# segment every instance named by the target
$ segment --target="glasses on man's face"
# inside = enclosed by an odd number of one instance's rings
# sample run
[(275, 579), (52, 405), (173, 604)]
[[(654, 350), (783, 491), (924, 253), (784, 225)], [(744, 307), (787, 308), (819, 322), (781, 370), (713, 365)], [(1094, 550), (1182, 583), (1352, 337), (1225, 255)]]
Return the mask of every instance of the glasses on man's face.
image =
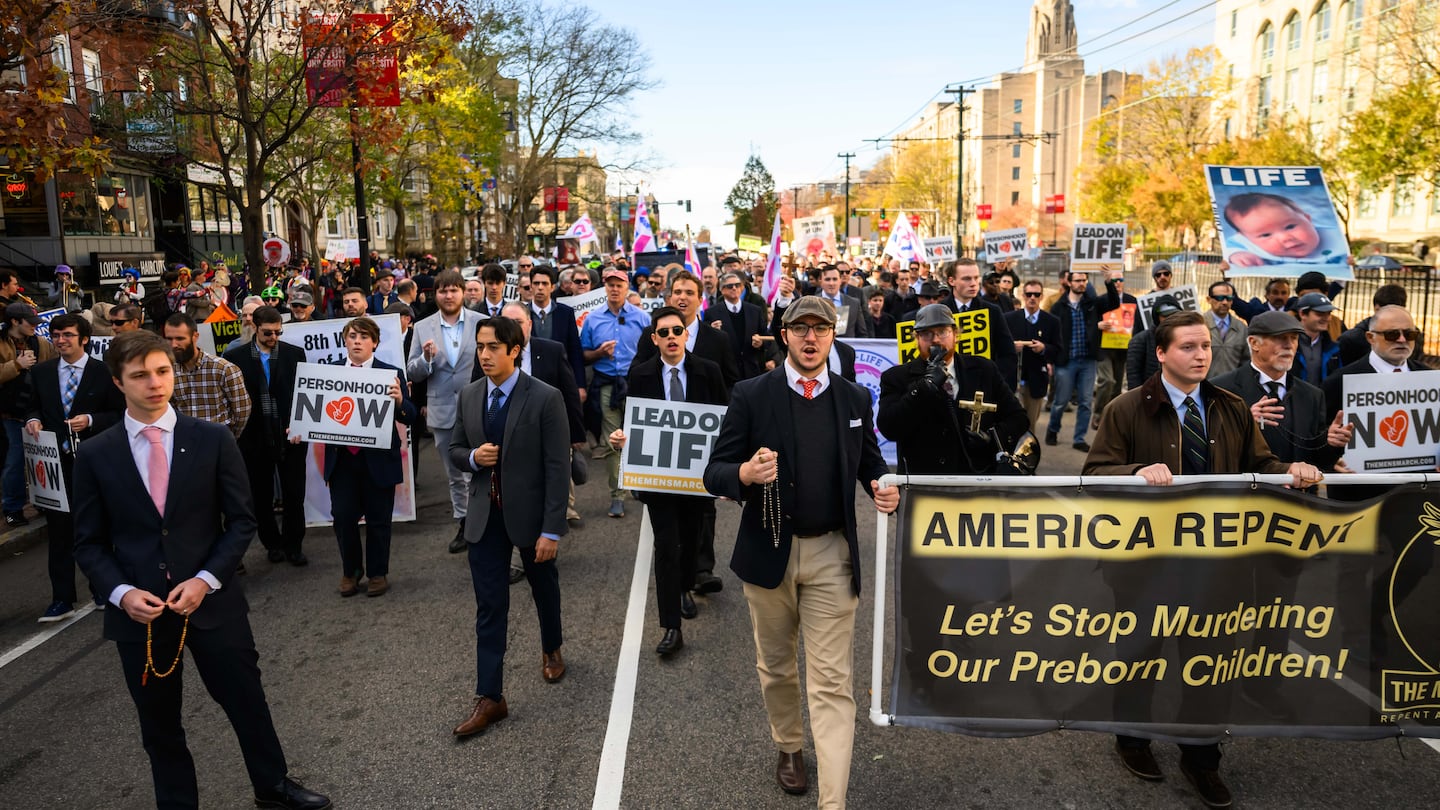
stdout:
[(529, 285), (519, 285), (519, 290), (524, 291), (530, 291), (532, 287)]
[(1030, 291), (1026, 291), (1022, 294), (1027, 298), (1039, 298), (1043, 297), (1043, 292)]
[(112, 327), (118, 327), (123, 326), (129, 323), (135, 319), (109, 319), (108, 323), (109, 322)]
[(67, 341), (78, 340), (79, 334), (75, 332), (57, 332), (51, 331), (51, 337), (52, 341), (58, 341), (62, 340)]
[(685, 333), (685, 327), (681, 326), (674, 326), (670, 327), (655, 328), (654, 334), (663, 339), (673, 336), (678, 337)]
[(826, 337), (834, 332), (834, 326), (829, 324), (801, 324), (793, 324), (786, 327), (788, 332), (800, 338), (804, 338), (813, 332), (818, 337)]
[(1163, 277), (1168, 278), (1172, 276), (1172, 273), (1168, 271), (1161, 271), (1153, 274), (1155, 278)]
[(581, 286), (591, 286), (591, 280), (587, 277), (579, 277), (573, 279), (572, 282), (574, 285)]
[(735, 283), (727, 283), (722, 285), (722, 289), (737, 289), (742, 287), (743, 285), (737, 282)]
[(532, 269), (534, 264), (521, 264), (517, 266), (521, 269)]
[(1397, 342), (1402, 336), (1408, 343), (1415, 343), (1421, 336), (1421, 331), (1417, 329), (1412, 328), (1410, 329), (1393, 329), (1377, 331), (1371, 331), (1371, 333), (1381, 337), (1388, 342)]
[(278, 337), (283, 333), (283, 329), (262, 329), (257, 332), (264, 337)]
[(1211, 295), (1211, 299), (1218, 302), (1229, 302), (1233, 301), (1235, 297), (1232, 295)]

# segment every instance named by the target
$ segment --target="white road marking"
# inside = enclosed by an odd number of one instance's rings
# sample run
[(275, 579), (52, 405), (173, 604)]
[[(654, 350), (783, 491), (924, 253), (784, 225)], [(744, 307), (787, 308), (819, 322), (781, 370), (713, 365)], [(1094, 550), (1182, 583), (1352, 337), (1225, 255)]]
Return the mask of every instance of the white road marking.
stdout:
[(19, 645), (0, 655), (0, 668), (6, 666), (44, 643), (97, 609), (92, 601), (87, 600), (83, 607), (79, 608), (72, 617), (62, 622), (54, 624), (31, 637)]
[(622, 642), (620, 650), (608, 724), (601, 755), (592, 807), (596, 810), (614, 810), (620, 807), (633, 714), (635, 692), (653, 552), (653, 537), (647, 509), (641, 509), (641, 525)]

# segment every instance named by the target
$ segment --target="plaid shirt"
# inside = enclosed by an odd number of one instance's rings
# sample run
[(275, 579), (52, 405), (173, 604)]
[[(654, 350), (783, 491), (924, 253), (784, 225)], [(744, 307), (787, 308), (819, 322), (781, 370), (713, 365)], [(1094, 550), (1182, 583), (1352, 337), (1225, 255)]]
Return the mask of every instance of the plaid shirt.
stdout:
[(239, 367), (221, 358), (206, 354), (197, 348), (197, 357), (190, 367), (177, 362), (175, 369), (175, 385), (171, 403), (178, 412), (195, 418), (226, 425), (237, 439), (243, 430), (251, 414), (252, 404), (244, 384), (243, 374)]

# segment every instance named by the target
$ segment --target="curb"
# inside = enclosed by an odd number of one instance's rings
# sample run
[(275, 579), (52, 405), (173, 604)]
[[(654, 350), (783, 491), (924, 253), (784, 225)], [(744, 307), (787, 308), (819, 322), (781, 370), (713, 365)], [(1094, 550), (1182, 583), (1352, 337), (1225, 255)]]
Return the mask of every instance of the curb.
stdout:
[(0, 536), (0, 556), (9, 556), (18, 555), (30, 550), (46, 542), (46, 523), (44, 517), (39, 517), (31, 520), (29, 525), (7, 532)]

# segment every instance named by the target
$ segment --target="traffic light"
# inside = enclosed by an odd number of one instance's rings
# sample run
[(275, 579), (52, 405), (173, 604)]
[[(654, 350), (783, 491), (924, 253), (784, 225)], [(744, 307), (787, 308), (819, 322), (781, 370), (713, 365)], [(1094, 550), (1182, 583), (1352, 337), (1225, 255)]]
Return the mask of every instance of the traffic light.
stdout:
[(687, 213), (691, 213), (691, 200), (686, 199), (685, 204), (685, 209)]
[(880, 219), (883, 220), (887, 219), (886, 209), (882, 208), (880, 211)]

